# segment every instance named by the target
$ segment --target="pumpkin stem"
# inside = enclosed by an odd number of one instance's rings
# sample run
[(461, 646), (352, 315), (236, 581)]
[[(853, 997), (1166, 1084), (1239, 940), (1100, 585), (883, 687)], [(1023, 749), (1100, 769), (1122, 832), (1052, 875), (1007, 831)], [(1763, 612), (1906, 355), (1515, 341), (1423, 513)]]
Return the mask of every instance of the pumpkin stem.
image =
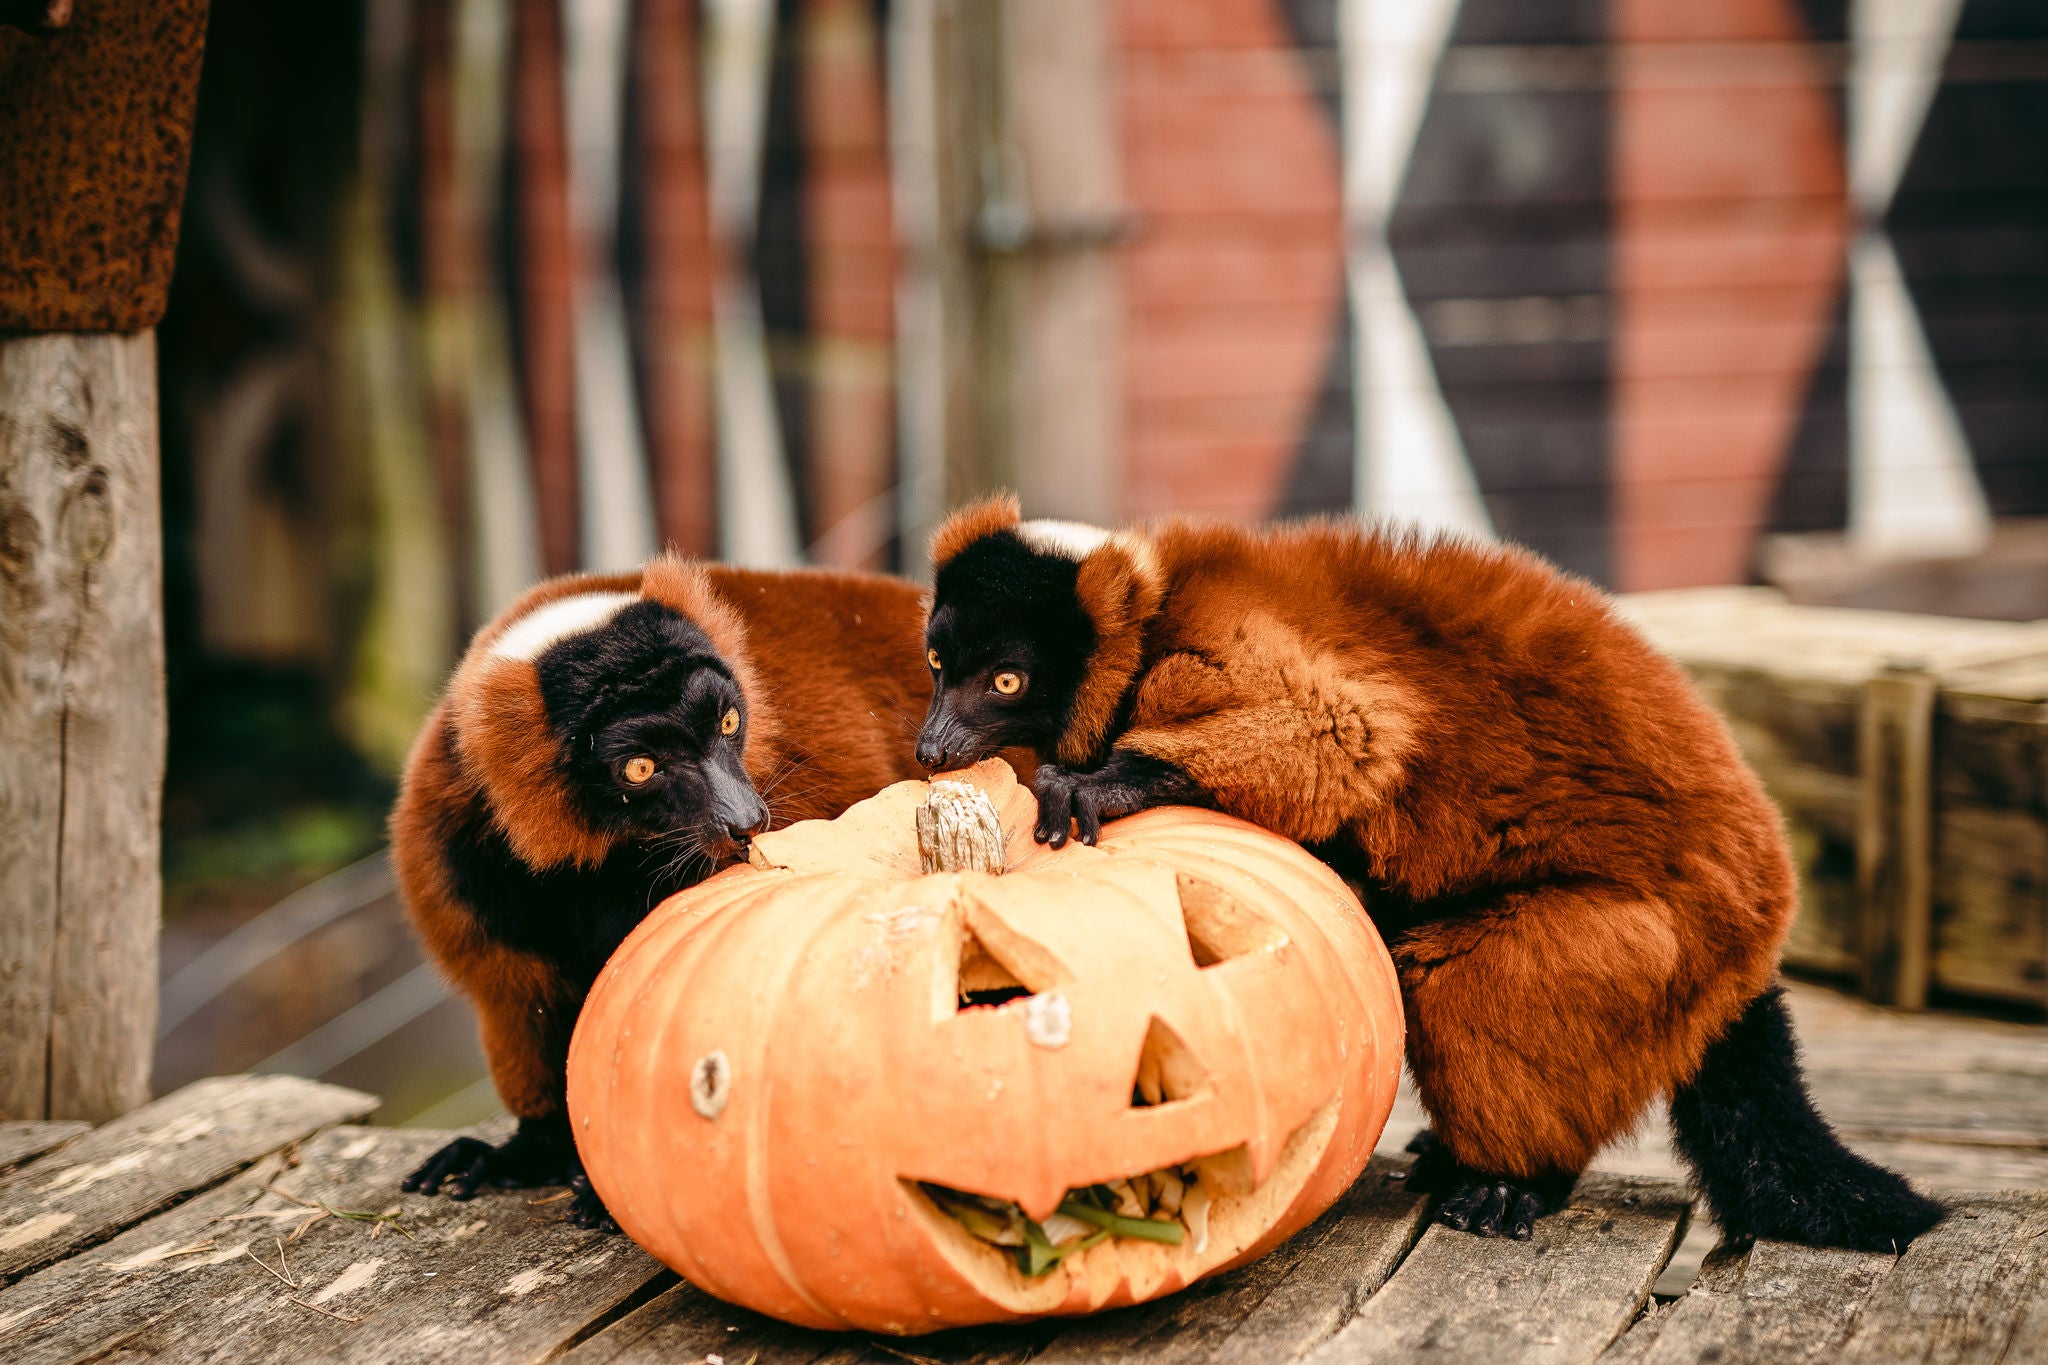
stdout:
[(1006, 841), (996, 810), (986, 793), (972, 783), (956, 780), (933, 781), (915, 817), (922, 869), (927, 873), (979, 870), (999, 874), (1005, 869)]

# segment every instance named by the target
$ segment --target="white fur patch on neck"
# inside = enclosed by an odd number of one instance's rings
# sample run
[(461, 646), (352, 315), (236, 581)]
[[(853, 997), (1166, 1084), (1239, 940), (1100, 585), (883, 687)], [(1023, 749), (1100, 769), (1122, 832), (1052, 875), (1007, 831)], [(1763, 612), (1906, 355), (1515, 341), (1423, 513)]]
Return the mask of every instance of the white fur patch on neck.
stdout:
[(634, 592), (593, 592), (569, 596), (549, 601), (512, 623), (492, 644), (489, 652), (494, 657), (531, 661), (552, 644), (566, 637), (594, 630), (606, 624), (623, 609), (640, 599)]
[(1028, 547), (1044, 554), (1079, 562), (1108, 540), (1111, 533), (1105, 529), (1077, 522), (1053, 519), (1035, 519), (1021, 522), (1014, 528), (1020, 540)]

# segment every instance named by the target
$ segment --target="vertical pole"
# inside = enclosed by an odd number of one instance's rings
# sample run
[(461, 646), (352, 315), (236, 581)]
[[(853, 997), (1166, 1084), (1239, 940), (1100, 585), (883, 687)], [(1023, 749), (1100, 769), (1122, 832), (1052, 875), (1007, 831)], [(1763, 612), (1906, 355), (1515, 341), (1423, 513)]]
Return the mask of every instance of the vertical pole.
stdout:
[(154, 336), (142, 333), (55, 333), (0, 339), (0, 870), (0, 1113), (9, 1118), (72, 1117), (104, 1120), (147, 1100), (156, 1010), (160, 796), (166, 746)]
[(1121, 195), (1113, 8), (1091, 0), (1005, 0), (996, 9), (996, 150), (988, 162), (989, 187), (981, 218), (981, 239), (993, 274), (991, 294), (1006, 308), (999, 354), (1007, 372), (994, 377), (1004, 390), (1003, 422), (1014, 484), (1030, 513), (1104, 523), (1115, 519), (1123, 505), (1120, 245), (1126, 224)]
[(900, 297), (906, 568), (919, 571), (924, 531), (946, 505), (1006, 484), (1021, 492), (1028, 512), (1097, 521), (1114, 520), (1123, 505), (1120, 243), (1130, 227), (1121, 196), (1113, 10), (1087, 0), (906, 0), (892, 11), (892, 116), (897, 216), (907, 267)]
[(166, 737), (155, 327), (165, 309), (189, 154), (205, 20), (205, 0), (22, 1), (0, 12), (0, 341), (0, 1118), (109, 1118), (148, 1099), (157, 1003), (160, 808)]
[(519, 353), (527, 442), (532, 466), (542, 568), (552, 575), (581, 567), (580, 505), (574, 347), (573, 242), (569, 197), (563, 37), (559, 0), (513, 0), (511, 122), (512, 159), (518, 169), (514, 193), (518, 245)]

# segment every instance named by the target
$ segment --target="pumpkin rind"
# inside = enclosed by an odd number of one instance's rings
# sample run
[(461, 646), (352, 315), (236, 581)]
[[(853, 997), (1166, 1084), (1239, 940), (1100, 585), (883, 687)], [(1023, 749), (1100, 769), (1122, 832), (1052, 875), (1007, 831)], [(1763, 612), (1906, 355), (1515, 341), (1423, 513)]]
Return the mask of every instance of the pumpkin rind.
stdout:
[[(596, 1189), (634, 1240), (709, 1293), (803, 1325), (903, 1333), (1044, 1314), (1078, 1313), (1154, 1297), (1261, 1254), (1328, 1208), (1362, 1169), (1391, 1108), (1401, 1059), (1402, 1009), (1391, 962), (1356, 899), (1329, 869), (1294, 844), (1228, 816), (1180, 808), (1149, 811), (1106, 827), (1099, 848), (1044, 849), (1031, 839), (1036, 803), (999, 761), (963, 774), (990, 794), (1009, 840), (1004, 874), (920, 872), (914, 820), (926, 783), (898, 783), (831, 822), (807, 822), (757, 837), (750, 865), (731, 869), (657, 907), (612, 958), (586, 1002), (569, 1052), (569, 1101), (580, 1153)], [(1033, 1281), (938, 1212), (915, 1186), (920, 1180), (1013, 1201), (1042, 1218), (1067, 1190), (1241, 1147), (1259, 1186), (1218, 1211), (1203, 1251), (1112, 1239)], [(1025, 1028), (1028, 1001), (959, 1011), (956, 962), (969, 933), (1030, 990), (1064, 996), (1070, 1018), (1065, 1036)], [(1207, 1081), (1193, 1097), (1154, 1107), (1130, 1107), (1139, 1050), (1155, 1018), (1192, 1053)], [(692, 1103), (692, 1068), (719, 1052), (727, 1079), (713, 1118)]]

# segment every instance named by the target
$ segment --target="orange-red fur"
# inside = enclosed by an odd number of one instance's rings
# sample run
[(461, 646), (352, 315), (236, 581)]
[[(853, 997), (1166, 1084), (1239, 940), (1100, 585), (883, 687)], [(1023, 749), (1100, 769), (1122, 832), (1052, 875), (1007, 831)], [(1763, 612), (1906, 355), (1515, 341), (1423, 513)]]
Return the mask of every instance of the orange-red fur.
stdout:
[[(1457, 1159), (1478, 1170), (1526, 1178), (1580, 1170), (1600, 1147), (1631, 1128), (1651, 1099), (1691, 1078), (1705, 1049), (1771, 981), (1795, 904), (1795, 880), (1778, 816), (1720, 722), (1676, 667), (1617, 618), (1601, 592), (1514, 548), (1417, 538), (1333, 522), (1257, 530), (1175, 521), (1116, 537), (1082, 561), (1081, 597), (1100, 638), (1060, 747), (1061, 762), (1086, 771), (1125, 749), (1177, 764), (1225, 810), (1317, 847), (1367, 881), (1406, 992), (1411, 1064), (1439, 1138)], [(934, 541), (942, 557), (1017, 520), (1013, 501), (973, 507)], [(1108, 735), (1109, 717), (1127, 695), (1128, 723)]]
[(903, 581), (871, 575), (743, 570), (663, 556), (639, 574), (567, 576), (538, 585), (479, 631), (413, 748), (393, 822), (393, 847), (401, 889), (420, 939), (441, 969), (476, 1008), (491, 1075), (508, 1110), (522, 1119), (558, 1115), (564, 1094), (563, 1057), (585, 984), (567, 980), (555, 965), (492, 939), (456, 895), (442, 854), (449, 821), (481, 797), (520, 858), (538, 869), (563, 863), (596, 864), (610, 851), (610, 842), (576, 818), (559, 772), (560, 747), (546, 724), (533, 664), (491, 655), (488, 648), (510, 624), (550, 600), (579, 593), (629, 591), (663, 602), (690, 618), (708, 636), (738, 680), (749, 712), (744, 766), (780, 824), (835, 815), (885, 785), (917, 775), (909, 736), (930, 692), (930, 675), (921, 662), (922, 603), (916, 589)]

